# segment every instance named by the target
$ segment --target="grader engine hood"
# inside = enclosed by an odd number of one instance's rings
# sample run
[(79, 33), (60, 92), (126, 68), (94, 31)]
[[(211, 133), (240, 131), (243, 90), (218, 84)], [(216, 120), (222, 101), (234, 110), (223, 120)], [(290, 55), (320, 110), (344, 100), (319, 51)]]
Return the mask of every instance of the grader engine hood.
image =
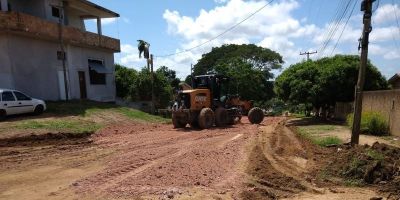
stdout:
[(194, 90), (186, 90), (182, 92), (190, 96), (190, 109), (193, 110), (200, 110), (205, 107), (211, 107), (211, 100), (210, 91), (207, 89), (198, 89)]

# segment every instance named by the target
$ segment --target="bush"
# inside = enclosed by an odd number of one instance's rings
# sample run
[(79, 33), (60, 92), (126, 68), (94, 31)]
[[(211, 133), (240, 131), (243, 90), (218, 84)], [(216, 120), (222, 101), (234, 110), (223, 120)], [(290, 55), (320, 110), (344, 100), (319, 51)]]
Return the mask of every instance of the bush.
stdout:
[[(363, 112), (362, 114), (360, 127), (360, 131), (362, 134), (377, 135), (375, 136), (389, 135), (389, 127), (388, 123), (382, 115), (376, 112)], [(347, 123), (352, 129), (353, 121), (353, 114), (349, 114), (347, 117)]]

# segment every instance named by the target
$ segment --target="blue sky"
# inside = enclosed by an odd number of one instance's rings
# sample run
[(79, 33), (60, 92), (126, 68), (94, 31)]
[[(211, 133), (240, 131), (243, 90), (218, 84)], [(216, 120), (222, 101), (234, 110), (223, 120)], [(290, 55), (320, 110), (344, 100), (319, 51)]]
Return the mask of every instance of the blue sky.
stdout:
[[(264, 9), (242, 24), (221, 37), (192, 51), (168, 57), (157, 57), (188, 49), (212, 38), (243, 19), (266, 4), (266, 0), (155, 0), (137, 1), (115, 0), (93, 0), (91, 1), (116, 12), (120, 14), (121, 18), (103, 20), (103, 30), (104, 34), (121, 40), (121, 53), (115, 55), (115, 61), (129, 67), (139, 69), (145, 66), (145, 61), (138, 58), (136, 39), (143, 39), (151, 44), (151, 53), (157, 56), (154, 62), (156, 68), (163, 65), (177, 71), (179, 77), (183, 78), (190, 73), (190, 63), (195, 64), (202, 54), (209, 52), (213, 46), (232, 43), (238, 44), (253, 43), (276, 51), (284, 57), (285, 68), (306, 58), (299, 55), (300, 51), (320, 51), (310, 57), (316, 59), (337, 54), (358, 54), (358, 39), (361, 35), (362, 23), (362, 13), (360, 9), (360, 0), (352, 0), (347, 13), (337, 28), (332, 28), (331, 24), (335, 24), (335, 15), (338, 10), (342, 11), (345, 1), (333, 0), (275, 0)], [(374, 10), (369, 55), (371, 60), (388, 79), (400, 70), (400, 6), (400, 2), (396, 0), (381, 0), (374, 3)], [(327, 38), (327, 34), (333, 30), (337, 30), (322, 53), (323, 45)], [(355, 4), (354, 11), (346, 26), (347, 17), (352, 9)], [(90, 22), (86, 24), (89, 30), (94, 30), (94, 23)]]

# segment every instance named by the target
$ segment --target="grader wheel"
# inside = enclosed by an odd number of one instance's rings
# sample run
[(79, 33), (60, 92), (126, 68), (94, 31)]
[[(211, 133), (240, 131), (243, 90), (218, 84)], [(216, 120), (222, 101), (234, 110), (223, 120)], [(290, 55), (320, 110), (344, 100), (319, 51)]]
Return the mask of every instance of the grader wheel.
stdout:
[(215, 122), (216, 126), (221, 127), (226, 126), (226, 123), (227, 125), (229, 119), (227, 118), (229, 117), (228, 114), (227, 110), (224, 108), (220, 107), (215, 110)]
[(259, 124), (263, 121), (264, 117), (264, 113), (263, 112), (260, 108), (256, 107), (253, 108), (249, 111), (248, 116), (249, 121), (253, 124)]
[(214, 122), (214, 112), (209, 108), (203, 108), (200, 112), (198, 120), (199, 124), (199, 127), (202, 129), (207, 129), (213, 126)]
[(174, 126), (174, 128), (183, 128), (185, 127), (187, 123), (182, 121), (183, 120), (179, 118), (174, 114), (172, 114), (172, 122)]

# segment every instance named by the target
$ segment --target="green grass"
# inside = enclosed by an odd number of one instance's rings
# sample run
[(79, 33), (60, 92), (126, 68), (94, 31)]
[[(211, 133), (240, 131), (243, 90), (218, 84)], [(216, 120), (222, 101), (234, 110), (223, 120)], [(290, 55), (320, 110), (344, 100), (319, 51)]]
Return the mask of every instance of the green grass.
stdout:
[(348, 187), (361, 187), (365, 185), (366, 184), (362, 181), (364, 180), (358, 179), (345, 179), (344, 181), (344, 185)]
[(40, 133), (47, 132), (52, 133), (56, 132), (71, 133), (93, 133), (111, 123), (118, 123), (118, 119), (125, 120), (127, 119), (140, 122), (161, 123), (171, 123), (171, 119), (167, 119), (157, 116), (151, 115), (141, 111), (126, 107), (118, 106), (114, 104), (93, 102), (94, 101), (72, 101), (68, 102), (48, 102), (47, 105), (48, 108), (46, 112), (37, 119), (25, 119), (23, 118), (0, 124), (0, 133), (12, 133), (12, 130), (30, 130), (26, 133)]
[(170, 123), (172, 119), (168, 119), (157, 116), (152, 115), (141, 111), (129, 108), (124, 107), (120, 107), (113, 110), (115, 110), (116, 111), (131, 119), (139, 120), (148, 122), (161, 123)]
[(342, 144), (341, 138), (340, 140), (338, 137), (334, 136), (328, 136), (330, 137), (316, 138), (312, 139), (313, 143), (318, 145), (321, 146), (327, 147), (328, 146), (333, 145), (337, 145)]
[(326, 147), (332, 145), (338, 145), (342, 143), (343, 143), (342, 140), (335, 136), (326, 136), (328, 137), (323, 136), (319, 136), (320, 134), (335, 130), (338, 127), (331, 125), (312, 125), (308, 126), (298, 127), (297, 129), (300, 136), (309, 140), (313, 143), (320, 146)]
[(372, 149), (366, 149), (366, 154), (370, 157), (375, 160), (381, 161), (384, 160), (384, 155), (381, 153)]
[[(377, 136), (381, 136), (390, 135), (390, 130), (388, 122), (379, 112), (363, 112), (361, 117), (360, 128), (360, 132), (364, 134), (374, 135)], [(349, 114), (347, 117), (347, 123), (350, 128), (352, 127), (353, 123), (353, 114)]]
[(31, 129), (35, 130), (39, 129), (51, 131), (61, 131), (71, 133), (93, 133), (101, 128), (102, 126), (93, 122), (88, 121), (76, 120), (59, 120), (53, 119), (55, 120), (28, 120), (17, 123), (14, 127), (17, 129)]
[(104, 103), (89, 101), (79, 101), (73, 100), (75, 101), (63, 102), (48, 102), (47, 105), (47, 111), (45, 112), (51, 113), (56, 115), (69, 116), (67, 115), (81, 116), (85, 116), (105, 110), (109, 110), (113, 108), (118, 108), (119, 106), (109, 103)]

